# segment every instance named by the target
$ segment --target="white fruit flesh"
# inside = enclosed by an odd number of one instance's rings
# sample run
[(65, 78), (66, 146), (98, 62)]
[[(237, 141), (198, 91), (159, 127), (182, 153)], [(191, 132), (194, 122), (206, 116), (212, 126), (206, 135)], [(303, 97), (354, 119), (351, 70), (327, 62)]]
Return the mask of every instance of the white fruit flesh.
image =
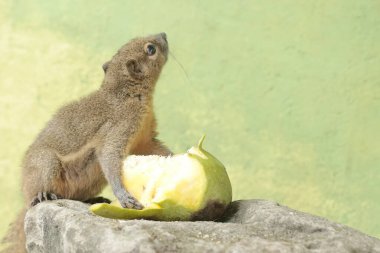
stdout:
[(171, 157), (149, 156), (130, 156), (125, 160), (123, 168), (123, 183), (127, 190), (144, 205), (148, 209), (153, 203), (154, 207), (157, 204), (161, 206), (164, 202), (170, 200), (174, 201), (177, 205), (182, 206), (192, 211), (196, 211), (200, 206), (207, 187), (205, 172), (197, 161), (191, 158), (189, 154), (184, 154)]

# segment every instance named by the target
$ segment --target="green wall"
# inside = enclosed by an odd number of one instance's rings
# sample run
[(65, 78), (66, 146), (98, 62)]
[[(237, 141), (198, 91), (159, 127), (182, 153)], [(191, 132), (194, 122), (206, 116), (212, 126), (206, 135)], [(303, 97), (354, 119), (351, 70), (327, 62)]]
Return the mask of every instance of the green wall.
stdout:
[(259, 198), (272, 199), (296, 209), (315, 214), (349, 225), (380, 238), (380, 2), (363, 0), (303, 1), (290, 0), (222, 1), (7, 1), (0, 0), (0, 201), (0, 237), (5, 231), (5, 227), (14, 217), (22, 202), (19, 188), (20, 162), (24, 151), (55, 110), (63, 104), (86, 94), (98, 87), (103, 77), (101, 65), (112, 56), (121, 45), (131, 38), (164, 31), (168, 34), (171, 51), (180, 64), (171, 57), (163, 72), (157, 87), (155, 103), (161, 137), (175, 152), (183, 152), (195, 143), (203, 133), (208, 134), (204, 146), (226, 164), (233, 184), (234, 199), (247, 198)]

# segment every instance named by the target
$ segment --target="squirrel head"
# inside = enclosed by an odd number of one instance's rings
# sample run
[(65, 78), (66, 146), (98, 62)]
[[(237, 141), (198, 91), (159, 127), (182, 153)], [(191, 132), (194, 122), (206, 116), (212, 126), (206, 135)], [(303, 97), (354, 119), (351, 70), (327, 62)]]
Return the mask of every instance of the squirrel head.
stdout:
[[(114, 87), (116, 86), (123, 89), (136, 86), (154, 86), (168, 57), (168, 51), (169, 53), (167, 38), (165, 33), (158, 34), (145, 37), (141, 37), (133, 39), (119, 49), (112, 59), (104, 64), (103, 65), (103, 69), (105, 73), (105, 77), (104, 81), (105, 85)], [(155, 88), (153, 87), (145, 87), (148, 88)]]

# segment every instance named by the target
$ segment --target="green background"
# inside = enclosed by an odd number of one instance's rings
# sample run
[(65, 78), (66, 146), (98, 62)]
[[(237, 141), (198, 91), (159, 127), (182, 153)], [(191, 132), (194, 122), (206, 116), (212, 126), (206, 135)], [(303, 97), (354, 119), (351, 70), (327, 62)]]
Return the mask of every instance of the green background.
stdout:
[(155, 101), (161, 139), (176, 152), (183, 152), (198, 141), (202, 134), (206, 133), (205, 147), (225, 164), (232, 180), (234, 199), (249, 198), (271, 199), (299, 210), (322, 216), (350, 226), (380, 238), (380, 1), (355, 0), (309, 1), (270, 0), (244, 1), (0, 1), (0, 218), (0, 237), (4, 234), (7, 225), (15, 216), (22, 203), (20, 188), (20, 162), (27, 147), (57, 108), (94, 90), (100, 85), (103, 75), (101, 65), (113, 55), (120, 46), (133, 37), (162, 32), (167, 32), (171, 50), (178, 62), (171, 56), (157, 86)]

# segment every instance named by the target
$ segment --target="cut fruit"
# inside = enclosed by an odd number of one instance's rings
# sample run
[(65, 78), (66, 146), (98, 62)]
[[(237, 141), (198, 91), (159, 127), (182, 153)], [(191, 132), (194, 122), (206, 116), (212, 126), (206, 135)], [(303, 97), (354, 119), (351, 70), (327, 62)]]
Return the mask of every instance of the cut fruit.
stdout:
[(123, 166), (123, 183), (128, 192), (132, 194), (145, 208), (142, 210), (138, 210), (122, 208), (118, 202), (110, 204), (105, 203), (92, 205), (90, 209), (93, 213), (107, 218), (124, 219), (136, 219), (140, 218), (158, 220), (214, 220), (220, 217), (232, 199), (232, 193), (231, 184), (225, 168), (222, 163), (209, 153), (202, 148), (204, 135), (199, 142), (198, 147), (192, 147), (187, 153), (166, 157), (151, 155), (153, 156), (138, 156), (132, 155), (127, 157)]

